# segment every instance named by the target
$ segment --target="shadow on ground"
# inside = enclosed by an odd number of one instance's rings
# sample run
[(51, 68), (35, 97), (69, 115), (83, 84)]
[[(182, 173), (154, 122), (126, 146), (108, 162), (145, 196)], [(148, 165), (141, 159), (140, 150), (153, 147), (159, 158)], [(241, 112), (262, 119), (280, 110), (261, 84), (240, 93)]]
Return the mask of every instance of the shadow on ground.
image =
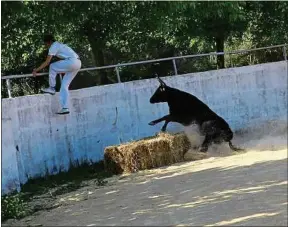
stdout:
[[(268, 160), (267, 155), (262, 159), (264, 152), (254, 152), (259, 155), (259, 160), (249, 163), (249, 158), (256, 158), (248, 154), (244, 156), (222, 158), (217, 165), (209, 165), (216, 160), (204, 160), (196, 165), (187, 163), (171, 169), (168, 173), (161, 174), (149, 172), (138, 175), (134, 177), (130, 176), (119, 180), (117, 184), (98, 189), (87, 187), (60, 199), (74, 201), (74, 203), (64, 203), (56, 209), (39, 213), (39, 215), (24, 219), (19, 222), (15, 222), (15, 226), (31, 222), (44, 225), (80, 225), (84, 226), (103, 225), (191, 225), (213, 226), (222, 225), (236, 225), (287, 226), (287, 155), (280, 156), (274, 160)], [(246, 164), (242, 166), (232, 165), (238, 159), (248, 159)], [(229, 161), (231, 165), (223, 165)], [(85, 199), (80, 199), (84, 193)]]

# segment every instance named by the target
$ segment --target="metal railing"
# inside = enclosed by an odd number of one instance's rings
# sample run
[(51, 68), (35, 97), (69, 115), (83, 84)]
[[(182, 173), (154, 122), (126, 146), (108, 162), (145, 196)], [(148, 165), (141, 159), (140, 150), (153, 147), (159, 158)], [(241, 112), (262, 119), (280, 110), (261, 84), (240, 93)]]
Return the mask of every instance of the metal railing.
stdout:
[[(213, 52), (201, 54), (192, 55), (188, 55), (172, 57), (141, 61), (126, 63), (112, 65), (97, 67), (84, 68), (79, 70), (79, 72), (84, 71), (88, 71), (106, 69), (115, 68), (116, 73), (117, 77), (118, 83), (121, 83), (121, 80), (119, 70), (120, 67), (136, 65), (143, 64), (159, 62), (168, 61), (172, 61), (173, 65), (174, 72), (174, 76), (178, 74), (176, 60), (181, 59), (193, 58), (198, 57), (213, 56), (229, 54), (233, 54), (246, 53), (260, 50), (264, 50), (278, 48), (282, 47), (284, 60), (287, 60), (287, 52), (286, 54), (288, 44), (280, 44), (282, 45), (277, 45), (266, 47), (242, 50), (233, 51), (221, 52)], [(5, 76), (1, 77), (2, 80), (6, 80), (7, 89), (8, 91), (8, 97), (10, 98), (12, 97), (11, 92), (11, 88), (10, 79), (22, 78), (29, 77), (33, 77), (33, 74), (25, 74), (21, 75), (13, 75)], [(47, 73), (38, 73), (37, 76), (41, 76), (48, 75), (48, 71)], [(62, 78), (60, 75), (60, 82)]]

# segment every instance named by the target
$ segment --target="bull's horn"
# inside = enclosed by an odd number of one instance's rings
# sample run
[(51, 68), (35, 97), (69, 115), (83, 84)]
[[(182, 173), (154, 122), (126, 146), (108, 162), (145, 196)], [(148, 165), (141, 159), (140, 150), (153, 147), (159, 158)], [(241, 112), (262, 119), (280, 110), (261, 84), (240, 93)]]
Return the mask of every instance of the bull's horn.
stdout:
[(166, 86), (165, 82), (157, 75), (156, 76), (157, 78), (160, 83), (161, 84)]

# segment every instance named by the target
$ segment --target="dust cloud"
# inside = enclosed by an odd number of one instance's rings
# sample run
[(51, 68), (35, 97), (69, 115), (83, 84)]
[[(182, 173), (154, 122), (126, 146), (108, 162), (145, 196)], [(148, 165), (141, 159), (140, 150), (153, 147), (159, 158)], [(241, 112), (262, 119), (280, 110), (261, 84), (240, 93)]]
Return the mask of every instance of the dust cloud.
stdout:
[[(251, 126), (243, 130), (234, 132), (234, 137), (232, 141), (233, 145), (237, 147), (245, 149), (245, 152), (254, 151), (266, 151), (268, 150), (273, 151), (278, 150), (287, 149), (287, 120), (283, 119), (285, 120), (269, 121), (257, 125)], [(201, 145), (205, 137), (201, 134), (198, 126), (193, 124), (193, 125), (184, 128), (184, 132), (186, 135), (191, 145), (191, 149), (187, 152), (186, 156), (193, 156), (196, 160), (199, 158), (195, 158), (197, 152), (197, 148)], [(206, 156), (226, 156), (234, 154), (229, 147), (228, 143), (223, 143), (219, 145), (213, 144), (209, 147)]]

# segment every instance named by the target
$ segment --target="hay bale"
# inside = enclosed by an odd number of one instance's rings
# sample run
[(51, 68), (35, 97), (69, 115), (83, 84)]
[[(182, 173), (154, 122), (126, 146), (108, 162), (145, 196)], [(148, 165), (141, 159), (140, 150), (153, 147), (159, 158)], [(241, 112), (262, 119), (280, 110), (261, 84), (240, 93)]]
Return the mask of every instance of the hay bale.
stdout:
[(184, 161), (184, 154), (189, 150), (190, 146), (189, 141), (184, 133), (171, 134), (165, 133), (161, 133), (154, 137), (150, 137), (128, 143), (115, 146), (110, 146), (105, 148), (104, 155), (104, 162), (106, 170), (107, 170), (115, 174), (128, 173), (135, 172), (141, 170), (154, 168), (163, 166), (168, 165), (179, 162)]

